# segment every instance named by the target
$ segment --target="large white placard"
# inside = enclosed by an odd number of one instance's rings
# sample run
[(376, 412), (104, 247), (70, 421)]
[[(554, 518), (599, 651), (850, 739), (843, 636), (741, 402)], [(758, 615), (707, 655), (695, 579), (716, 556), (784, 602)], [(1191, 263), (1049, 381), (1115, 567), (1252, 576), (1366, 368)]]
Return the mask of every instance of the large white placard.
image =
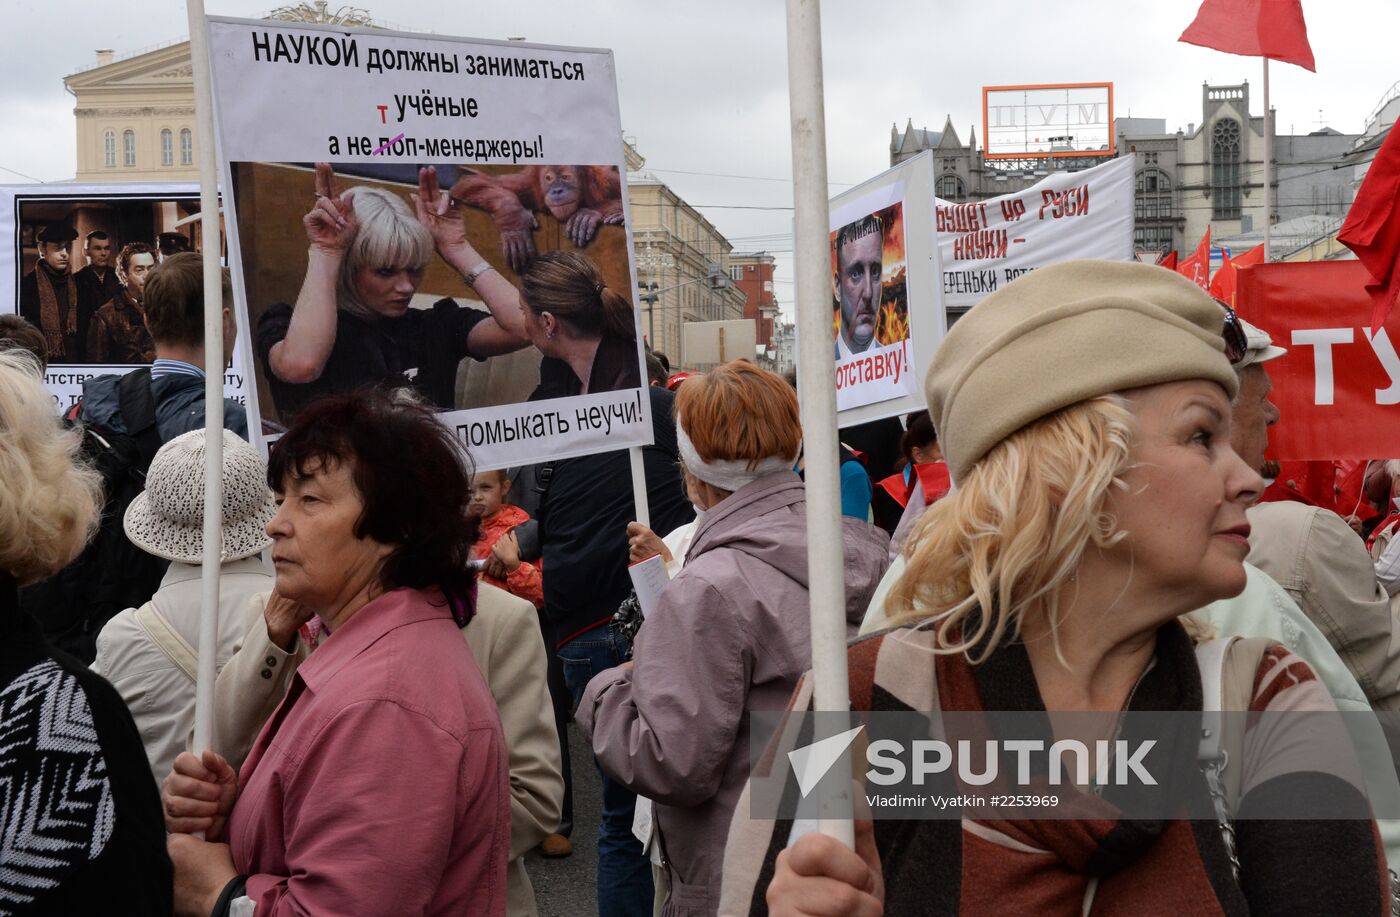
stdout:
[(1071, 259), (1135, 260), (1133, 241), (1134, 215), (1134, 159), (1129, 155), (1084, 171), (1055, 173), (1025, 190), (984, 201), (956, 204), (937, 199), (936, 225), (941, 261), (941, 290), (947, 310), (963, 312), (1028, 270)]
[(913, 158), (832, 199), (830, 208), (833, 320), (838, 419), (842, 427), (923, 408), (922, 376), (945, 329), (944, 307), (938, 284), (938, 253), (931, 227), (933, 222), (931, 152)]
[[(152, 361), (153, 346), (139, 311), (140, 294), (119, 310), (108, 304), (122, 307), (121, 289), (131, 292), (144, 280), (144, 271), (160, 258), (158, 241), (164, 236), (168, 248), (202, 249), (198, 231), (199, 186), (175, 183), (50, 184), (0, 185), (0, 293), (0, 314), (21, 314), (47, 334), (55, 331), (48, 323), (67, 324), (62, 302), (47, 310), (41, 305), (35, 273), (41, 269), (40, 237), (47, 232), (70, 237), (65, 250), (47, 261), (49, 276), (75, 293), (75, 321), (62, 332), (64, 352), (51, 354), (45, 380), (58, 412), (65, 412), (80, 400), (85, 382), (100, 375), (123, 374)], [(225, 370), (225, 396), (247, 403), (248, 364), (236, 355), (232, 367)], [(134, 281), (123, 283), (117, 265), (125, 250)], [(240, 326), (240, 336), (246, 336), (246, 326)], [(54, 252), (46, 243), (42, 251)]]
[[(629, 236), (625, 165), (612, 52), (289, 23), (211, 18), (209, 24), (218, 132), (228, 188), (235, 286), (252, 331), (248, 345), (258, 387), (249, 414), (273, 437), (314, 397), (374, 383), (411, 387), (436, 407), (481, 468), (501, 467), (650, 443), (650, 412)], [(305, 222), (316, 208), (377, 195), (393, 213), (370, 218), (324, 233)], [(579, 289), (575, 267), (534, 275), (547, 288), (523, 311), (516, 293), (556, 251), (584, 258), (595, 281)], [(281, 358), (311, 341), (302, 331), (316, 325), (334, 330), (334, 345), (301, 363)], [(430, 247), (417, 246), (418, 224), (429, 232)], [(361, 278), (362, 270), (377, 271), (383, 283)]]

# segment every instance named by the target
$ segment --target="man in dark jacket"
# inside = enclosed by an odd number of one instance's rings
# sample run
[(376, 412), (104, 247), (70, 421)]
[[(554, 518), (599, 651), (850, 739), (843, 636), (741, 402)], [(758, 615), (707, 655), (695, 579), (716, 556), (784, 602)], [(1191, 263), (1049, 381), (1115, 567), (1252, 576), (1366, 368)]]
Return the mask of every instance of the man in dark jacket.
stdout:
[[(156, 363), (124, 375), (106, 375), (87, 380), (76, 415), (86, 428), (85, 442), (91, 444), (92, 458), (103, 479), (105, 505), (99, 530), (76, 560), (50, 578), (26, 587), (20, 596), (23, 607), (39, 619), (50, 642), (88, 664), (94, 660), (96, 635), (111, 617), (127, 607), (139, 606), (157, 592), (166, 563), (133, 547), (122, 530), (123, 511), (139, 491), (145, 473), (158, 447), (184, 433), (205, 427), (205, 353), (203, 343), (203, 284), (201, 256), (194, 254), (173, 255), (151, 273), (145, 287), (146, 321), (155, 343)], [(226, 273), (223, 286), (225, 355), (210, 368), (221, 374), (234, 343), (235, 330), (230, 309), (231, 291)], [(224, 427), (245, 438), (249, 435), (243, 405), (225, 398)]]
[[(619, 451), (557, 461), (541, 473), (549, 475), (539, 512), (543, 555), (545, 614), (568, 688), (576, 703), (592, 676), (623, 663), (630, 653), (625, 641), (611, 625), (612, 616), (629, 593), (627, 524), (636, 519), (628, 451)], [(599, 830), (597, 889), (600, 917), (652, 914), (653, 890), (650, 863), (631, 830), (637, 796), (602, 774), (602, 811)], [(652, 528), (663, 535), (695, 518), (681, 475), (673, 410), (674, 395), (661, 387), (649, 386), (654, 445), (642, 448)]]
[[(145, 320), (155, 345), (155, 360), (149, 370), (141, 369), (134, 372), (149, 372), (160, 444), (205, 425), (204, 391), (207, 360), (204, 347), (202, 256), (191, 252), (170, 256), (150, 273), (144, 289)], [(118, 389), (122, 376), (104, 375), (85, 381), (79, 419), (117, 433), (129, 432), (121, 416)], [(232, 298), (228, 275), (225, 271), (223, 288), (224, 354), (214, 369), (220, 373), (231, 358), (237, 330), (231, 312)], [(248, 439), (246, 410), (238, 402), (225, 398), (224, 427)]]
[(122, 289), (114, 265), (116, 258), (113, 247), (114, 243), (110, 235), (102, 230), (94, 230), (85, 235), (84, 248), (87, 264), (74, 274), (81, 308), (89, 314), (95, 313), (101, 306), (119, 296)]
[(83, 362), (89, 315), (79, 295), (77, 282), (70, 270), (71, 247), (78, 234), (68, 223), (51, 223), (44, 226), (38, 234), (39, 257), (33, 270), (24, 276), (20, 283), (19, 300), (20, 314), (44, 334), (51, 362), (61, 364)]

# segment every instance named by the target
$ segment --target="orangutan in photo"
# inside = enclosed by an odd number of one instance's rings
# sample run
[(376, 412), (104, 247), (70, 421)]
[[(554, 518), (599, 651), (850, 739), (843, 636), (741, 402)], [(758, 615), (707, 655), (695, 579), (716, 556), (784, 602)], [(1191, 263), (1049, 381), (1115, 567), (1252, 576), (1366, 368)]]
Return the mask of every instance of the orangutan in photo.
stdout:
[(489, 213), (501, 234), (502, 249), (512, 270), (518, 274), (527, 268), (537, 254), (531, 231), (538, 227), (537, 212), (546, 210), (564, 225), (566, 235), (575, 246), (584, 247), (594, 239), (601, 224), (623, 224), (624, 215), (619, 171), (615, 166), (578, 165), (530, 165), (513, 174), (489, 175), (466, 169), (450, 191), (451, 198), (459, 204), (478, 208)]

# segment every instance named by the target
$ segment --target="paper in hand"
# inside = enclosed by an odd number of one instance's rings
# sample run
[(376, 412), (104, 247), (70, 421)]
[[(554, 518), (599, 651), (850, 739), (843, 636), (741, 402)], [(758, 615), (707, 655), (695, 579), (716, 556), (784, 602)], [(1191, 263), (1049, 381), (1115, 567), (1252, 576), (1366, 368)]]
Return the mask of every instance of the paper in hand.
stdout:
[(661, 596), (669, 582), (669, 577), (664, 559), (658, 554), (629, 566), (629, 572), (644, 619), (651, 616), (658, 604)]

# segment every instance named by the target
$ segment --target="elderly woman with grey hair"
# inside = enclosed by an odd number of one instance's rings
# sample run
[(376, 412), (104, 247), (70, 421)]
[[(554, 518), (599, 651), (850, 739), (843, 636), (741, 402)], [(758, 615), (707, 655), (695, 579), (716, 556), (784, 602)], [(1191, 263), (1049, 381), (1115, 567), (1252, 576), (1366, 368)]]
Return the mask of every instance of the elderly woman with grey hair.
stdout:
[[(440, 409), (453, 407), (458, 364), (467, 356), (479, 360), (521, 349), (528, 344), (517, 289), (485, 261), (468, 242), (460, 213), (439, 185), (434, 167), (420, 168), (418, 193), (414, 197), (416, 216), (396, 193), (365, 185), (340, 193), (330, 164), (318, 163), (315, 170), (316, 203), (302, 219), (310, 244), (306, 274), (295, 303), (274, 302), (257, 321), (256, 348), (275, 403), (284, 420), (322, 394), (348, 392), (368, 382), (412, 387)], [(458, 305), (450, 296), (437, 300), (429, 310), (410, 307), (434, 250), (486, 303), (490, 313)]]
[(37, 622), (18, 606), (18, 588), (51, 575), (76, 557), (99, 522), (101, 490), (99, 476), (76, 460), (81, 439), (60, 425), (41, 379), (39, 361), (26, 351), (0, 351), (0, 718), (4, 734), (0, 758), (0, 914), (171, 914), (173, 881), (157, 797), (136, 728), (122, 700), (107, 682), (46, 642)]

